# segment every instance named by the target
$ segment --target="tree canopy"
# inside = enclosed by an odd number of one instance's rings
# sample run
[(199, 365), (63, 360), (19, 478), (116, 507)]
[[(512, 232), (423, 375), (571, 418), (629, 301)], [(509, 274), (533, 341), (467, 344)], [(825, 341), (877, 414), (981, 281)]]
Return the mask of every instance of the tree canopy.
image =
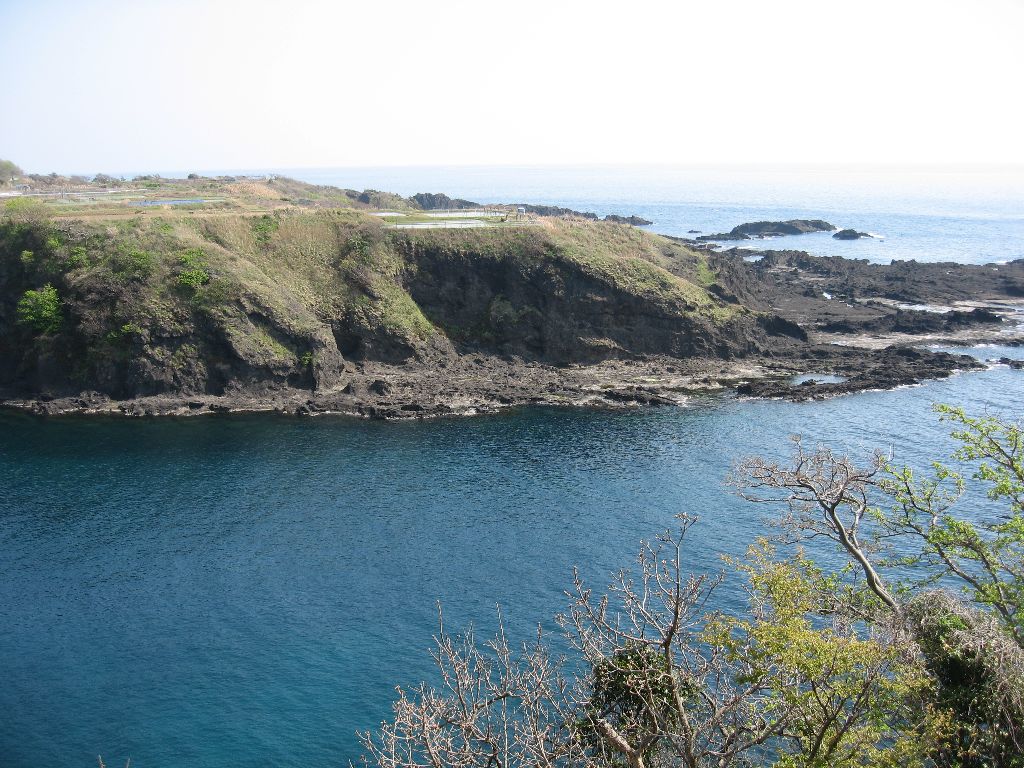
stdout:
[(0, 184), (8, 183), (12, 180), (22, 176), (24, 172), (21, 168), (11, 161), (0, 159)]

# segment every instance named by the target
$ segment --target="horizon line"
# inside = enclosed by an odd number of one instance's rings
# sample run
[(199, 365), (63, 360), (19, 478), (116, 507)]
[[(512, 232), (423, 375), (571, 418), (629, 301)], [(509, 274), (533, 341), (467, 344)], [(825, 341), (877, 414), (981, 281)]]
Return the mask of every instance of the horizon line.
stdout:
[[(157, 175), (169, 178), (186, 177), (190, 172), (202, 175), (233, 175), (282, 174), (289, 171), (321, 171), (363, 169), (487, 169), (491, 168), (531, 170), (562, 169), (614, 169), (715, 170), (732, 171), (743, 170), (783, 170), (864, 172), (893, 171), (923, 171), (957, 173), (1024, 173), (1024, 162), (970, 162), (964, 161), (942, 162), (774, 161), (725, 162), (721, 161), (693, 162), (616, 161), (612, 162), (582, 162), (560, 163), (547, 162), (415, 163), (369, 163), (313, 165), (262, 165), (151, 170), (88, 171), (61, 171), (58, 175), (69, 176), (73, 175), (92, 176), (103, 174), (118, 177)], [(47, 175), (56, 171), (41, 172), (25, 170), (26, 174)]]

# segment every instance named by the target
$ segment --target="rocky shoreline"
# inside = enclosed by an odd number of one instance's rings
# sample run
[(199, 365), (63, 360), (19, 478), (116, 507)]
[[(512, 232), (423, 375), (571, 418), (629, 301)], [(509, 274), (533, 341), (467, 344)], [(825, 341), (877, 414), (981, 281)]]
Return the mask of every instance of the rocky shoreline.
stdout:
[[(796, 401), (825, 398), (860, 391), (911, 385), (985, 367), (971, 356), (931, 352), (904, 345), (877, 350), (822, 343), (775, 357), (730, 361), (657, 357), (633, 360), (612, 360), (590, 365), (554, 366), (514, 359), (479, 355), (456, 357), (441, 370), (425, 365), (360, 364), (343, 388), (320, 392), (284, 387), (229, 391), (221, 395), (183, 395), (165, 394), (117, 400), (94, 391), (73, 396), (0, 399), (0, 407), (42, 415), (95, 414), (133, 417), (268, 412), (299, 415), (334, 414), (388, 420), (470, 416), (526, 406), (557, 406), (620, 409), (659, 405), (683, 405), (693, 396), (729, 392), (745, 397), (780, 398)], [(793, 382), (801, 374), (811, 376), (811, 380)]]
[[(786, 399), (797, 402), (916, 384), (986, 367), (972, 356), (922, 350), (921, 344), (959, 346), (989, 343), (1024, 347), (1024, 301), (1015, 297), (1023, 264), (1013, 264), (1000, 275), (988, 269), (963, 265), (920, 265), (915, 281), (889, 279), (888, 274), (910, 274), (905, 264), (875, 265), (809, 256), (805, 253), (765, 251), (760, 262), (745, 261), (746, 252), (718, 254), (721, 293), (740, 292), (746, 304), (776, 311), (781, 322), (799, 323), (808, 333), (808, 343), (794, 334), (776, 336), (774, 347), (759, 355), (733, 359), (647, 355), (585, 364), (553, 365), (506, 355), (463, 354), (430, 360), (411, 359), (401, 363), (358, 362), (347, 371), (345, 385), (318, 391), (284, 385), (229, 389), (222, 394), (164, 394), (118, 399), (93, 391), (70, 396), (22, 396), (0, 391), (0, 407), (44, 415), (93, 414), (133, 417), (268, 412), (301, 415), (333, 414), (389, 420), (468, 416), (527, 406), (554, 406), (620, 409), (659, 405), (682, 405), (695, 395), (730, 392), (742, 397)], [(950, 301), (963, 307), (942, 312), (911, 309), (888, 297), (857, 295), (862, 290), (874, 292), (880, 282), (891, 287), (885, 293), (916, 301)], [(1004, 357), (991, 362), (1021, 369), (1024, 361)], [(962, 305), (965, 292), (989, 299)], [(937, 273), (954, 279), (936, 281)], [(813, 291), (795, 289), (811, 283)]]

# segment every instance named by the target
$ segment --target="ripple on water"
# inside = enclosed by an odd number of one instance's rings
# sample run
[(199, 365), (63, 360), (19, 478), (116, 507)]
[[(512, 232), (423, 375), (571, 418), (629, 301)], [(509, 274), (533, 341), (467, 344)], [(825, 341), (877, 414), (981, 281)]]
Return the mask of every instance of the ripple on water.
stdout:
[[(721, 486), (733, 462), (750, 453), (784, 455), (792, 432), (822, 438), (864, 457), (877, 447), (918, 466), (950, 446), (929, 407), (934, 400), (1021, 416), (1022, 372), (994, 368), (912, 388), (805, 403), (739, 401), (728, 396), (697, 398), (688, 407), (619, 412), (537, 409), (462, 420), (383, 424), (337, 418), (219, 417), (179, 420), (37, 419), (19, 415), (0, 415), (0, 656), (5, 662), (5, 685), (0, 688), (0, 736), (6, 766), (81, 766), (102, 754), (109, 765), (131, 755), (135, 765), (336, 765), (358, 753), (353, 733), (385, 717), (396, 683), (413, 683), (429, 673), (426, 655), (441, 599), (451, 626), (490, 626), (499, 602), (512, 635), (525, 639), (560, 608), (573, 564), (597, 582), (632, 558), (638, 539), (664, 529), (680, 511), (702, 515), (686, 550), (692, 570), (718, 570), (721, 554), (740, 554), (762, 528), (763, 508), (742, 503)], [(718, 594), (719, 607), (736, 609), (740, 597), (733, 581)]]

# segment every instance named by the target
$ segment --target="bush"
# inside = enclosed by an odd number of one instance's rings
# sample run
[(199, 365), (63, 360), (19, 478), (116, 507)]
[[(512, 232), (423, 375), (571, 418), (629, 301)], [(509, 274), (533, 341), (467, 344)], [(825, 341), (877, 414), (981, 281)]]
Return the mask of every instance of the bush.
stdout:
[(252, 224), (252, 228), (257, 244), (261, 247), (265, 247), (269, 244), (272, 234), (278, 230), (278, 221), (269, 215), (263, 215), (253, 220)]
[(199, 268), (205, 266), (205, 252), (199, 248), (192, 248), (184, 251), (180, 257), (180, 263), (187, 268)]
[(82, 246), (75, 246), (70, 249), (66, 262), (70, 268), (80, 268), (88, 266), (89, 262), (86, 248)]
[(203, 268), (185, 269), (177, 275), (177, 281), (180, 286), (189, 288), (196, 290), (210, 281), (210, 276)]
[(30, 327), (40, 333), (54, 333), (58, 331), (62, 323), (60, 300), (57, 290), (51, 284), (47, 284), (38, 290), (27, 290), (17, 304), (17, 315), (19, 323)]
[(44, 222), (48, 219), (48, 212), (45, 203), (35, 198), (27, 197), (19, 197), (4, 202), (3, 212), (9, 220), (16, 224), (36, 224)]
[(111, 270), (118, 276), (133, 279), (143, 280), (152, 273), (154, 261), (153, 256), (147, 252), (136, 249), (132, 249), (126, 252), (115, 254), (110, 261)]
[(207, 283), (196, 289), (192, 304), (209, 313), (226, 311), (226, 305), (236, 299), (240, 290), (238, 285), (221, 277), (212, 278)]
[(210, 282), (211, 277), (206, 269), (205, 254), (200, 248), (193, 248), (183, 252), (179, 260), (184, 269), (177, 275), (177, 282), (180, 286), (196, 290)]

